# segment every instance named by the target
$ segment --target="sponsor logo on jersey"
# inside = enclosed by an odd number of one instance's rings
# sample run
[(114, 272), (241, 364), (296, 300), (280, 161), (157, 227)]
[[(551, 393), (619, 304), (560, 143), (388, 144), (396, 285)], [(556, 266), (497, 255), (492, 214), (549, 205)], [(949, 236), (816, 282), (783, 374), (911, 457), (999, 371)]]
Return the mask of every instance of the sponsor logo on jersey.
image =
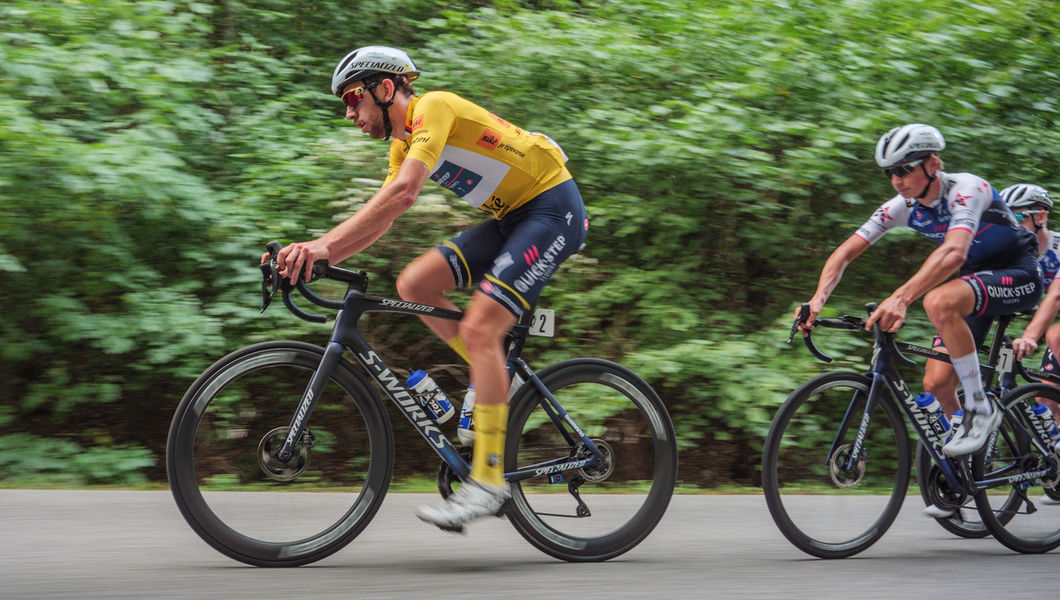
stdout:
[(482, 180), (482, 176), (471, 171), (454, 164), (449, 161), (444, 161), (441, 167), (436, 170), (437, 171), (429, 177), (443, 187), (452, 191), (462, 198), (473, 190), (478, 184)]
[(536, 245), (531, 245), (530, 248), (523, 252), (524, 259), (526, 260), (527, 265), (531, 265), (540, 257), (540, 253)]
[[(987, 288), (987, 292), (991, 298), (1020, 298), (1032, 293), (1037, 290), (1037, 284), (1033, 282), (1019, 286), (1011, 287), (992, 286), (988, 284)], [(1005, 278), (1002, 278), (1002, 283), (1005, 284)], [(1010, 286), (1011, 284), (1011, 278), (1008, 278)]]
[(500, 256), (497, 257), (492, 267), (491, 272), (494, 276), (500, 278), (502, 273), (510, 266), (514, 265), (514, 261), (510, 252), (506, 252)]
[(566, 246), (565, 236), (559, 235), (542, 254), (535, 245), (524, 251), (524, 258), (529, 266), (524, 271), (514, 282), (515, 289), (521, 293), (526, 293), (538, 282), (547, 281), (558, 266), (560, 255)]
[(506, 143), (501, 143), (499, 146), (501, 149), (513, 153), (521, 158), (525, 158), (526, 155), (525, 152), (521, 151), (514, 147)]
[[(510, 127), (508, 128), (515, 127), (511, 123), (496, 115), (490, 112), (490, 116), (501, 125), (505, 127)], [(516, 128), (516, 134), (519, 134), (521, 132)]]
[(497, 147), (501, 139), (501, 134), (493, 130), (487, 128), (482, 133), (476, 144), (491, 151)]
[(449, 254), (449, 261), (456, 280), (456, 287), (460, 288), (464, 287), (463, 272), (459, 259), (456, 254)]
[(877, 209), (874, 216), (879, 217), (880, 221), (885, 223), (888, 220), (894, 220), (893, 217), (889, 213), (890, 207), (882, 206)]
[(423, 126), (424, 116), (420, 115), (415, 117), (412, 123), (412, 130), (414, 131), (418, 129)]

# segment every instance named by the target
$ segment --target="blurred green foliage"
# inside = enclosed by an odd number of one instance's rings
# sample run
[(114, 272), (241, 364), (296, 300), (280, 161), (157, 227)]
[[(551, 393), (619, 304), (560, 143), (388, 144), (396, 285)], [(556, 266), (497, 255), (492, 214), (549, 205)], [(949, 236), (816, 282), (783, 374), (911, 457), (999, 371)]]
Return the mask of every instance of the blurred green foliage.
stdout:
[[(257, 260), (268, 239), (301, 240), (323, 233), (369, 198), (385, 174), (385, 148), (346, 124), (328, 86), (335, 60), (359, 44), (380, 43), (406, 47), (423, 70), (417, 90), (446, 89), (465, 95), (522, 127), (545, 132), (563, 145), (590, 211), (588, 250), (568, 262), (541, 299), (562, 316), (560, 337), (535, 341), (527, 353), (535, 366), (582, 354), (618, 359), (644, 374), (661, 392), (673, 412), (683, 444), (682, 477), (691, 484), (753, 483), (763, 434), (777, 405), (800, 381), (823, 369), (803, 351), (783, 344), (793, 305), (809, 297), (824, 257), (892, 193), (871, 160), (873, 142), (888, 128), (911, 121), (939, 126), (948, 141), (947, 168), (983, 175), (999, 188), (1021, 180), (1057, 189), (1060, 6), (1028, 0), (966, 1), (884, 0), (465, 1), (293, 2), (289, 0), (143, 1), (8, 0), (0, 9), (0, 302), (0, 481), (36, 471), (77, 482), (163, 478), (161, 459), (169, 417), (187, 386), (213, 359), (250, 342), (290, 336), (322, 344), (328, 329), (299, 322), (281, 309), (257, 315)], [(417, 204), (382, 241), (346, 265), (370, 271), (376, 293), (387, 294), (404, 263), (480, 217), (430, 186)], [(847, 313), (886, 296), (930, 251), (929, 243), (896, 231), (851, 267), (833, 302)], [(397, 368), (436, 367), (457, 361), (413, 319), (373, 318), (369, 341)], [(865, 360), (865, 339), (840, 333), (821, 342), (857, 368)], [(435, 460), (404, 436), (400, 466), (429, 473)], [(930, 340), (926, 320), (915, 314), (910, 339)], [(457, 370), (448, 385), (466, 383)]]

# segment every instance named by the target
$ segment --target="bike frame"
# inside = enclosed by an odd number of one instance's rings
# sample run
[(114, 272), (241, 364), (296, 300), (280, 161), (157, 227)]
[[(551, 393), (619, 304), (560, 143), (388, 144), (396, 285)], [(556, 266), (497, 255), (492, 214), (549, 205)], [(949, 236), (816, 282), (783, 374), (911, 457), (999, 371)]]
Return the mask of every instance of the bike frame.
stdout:
[[(848, 471), (858, 465), (864, 440), (876, 408), (886, 390), (902, 410), (934, 462), (950, 482), (959, 482), (966, 494), (973, 495), (980, 490), (1012, 484), (1012, 477), (993, 477), (975, 482), (967, 460), (959, 460), (959, 475), (948, 457), (942, 454), (943, 437), (934, 432), (898, 370), (897, 364), (900, 359), (895, 353), (906, 352), (931, 359), (951, 362), (948, 354), (910, 344), (894, 341), (894, 349), (883, 341), (884, 334), (877, 330), (871, 367), (867, 374), (871, 382), (854, 445), (844, 467)], [(1015, 385), (1016, 362), (1011, 348), (1004, 343), (1004, 331), (1012, 317), (1003, 317), (999, 319), (992, 344), (988, 350), (989, 363), (981, 366), (985, 382), (989, 385), (998, 375), (998, 397), (1003, 398)], [(862, 393), (858, 392), (851, 400), (825, 461), (826, 465), (831, 462), (841, 440), (852, 425)], [(1026, 431), (1036, 431), (1037, 427), (1029, 416), (1017, 410), (1021, 424), (1013, 430), (1024, 436)], [(1036, 472), (1019, 475), (1025, 480), (1048, 475), (1052, 472), (1052, 467)], [(1040, 441), (1033, 436), (1028, 436), (1028, 441), (1047, 453)], [(1005, 418), (1011, 418), (1012, 412), (1007, 412)], [(993, 436), (987, 445), (993, 444)]]
[[(359, 319), (367, 312), (388, 312), (459, 321), (465, 313), (439, 307), (368, 295), (357, 289), (349, 289), (342, 303), (316, 298), (299, 282), (298, 289), (316, 304), (339, 309), (331, 338), (327, 344), (320, 364), (313, 374), (291, 420), (288, 433), (277, 455), (282, 460), (289, 460), (306, 430), (306, 424), (326, 384), (334, 372), (348, 347), (365, 370), (443, 461), (464, 481), (470, 476), (470, 464), (437, 426), (435, 420), (424, 411), (402, 381), (386, 365), (365, 340), (358, 328)], [(573, 449), (580, 441), (591, 454), (586, 458), (564, 457), (518, 469), (505, 475), (506, 481), (515, 482), (568, 470), (576, 470), (602, 463), (606, 458), (520, 356), (522, 348), (529, 333), (529, 324), (532, 314), (528, 312), (513, 328), (507, 358), (508, 373), (534, 386), (542, 396), (542, 408)], [(285, 303), (292, 312), (297, 311), (286, 299)]]

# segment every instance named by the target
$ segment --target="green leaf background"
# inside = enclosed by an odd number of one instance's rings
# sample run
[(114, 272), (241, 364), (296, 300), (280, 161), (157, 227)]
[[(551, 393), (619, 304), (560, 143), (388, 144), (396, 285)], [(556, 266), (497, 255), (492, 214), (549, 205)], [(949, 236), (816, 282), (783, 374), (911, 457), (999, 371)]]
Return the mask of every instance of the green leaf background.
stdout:
[[(577, 355), (616, 359), (642, 373), (663, 394), (681, 434), (683, 482), (690, 485), (755, 485), (762, 435), (786, 392), (824, 368), (799, 347), (783, 344), (794, 305), (811, 295), (824, 257), (892, 193), (870, 157), (877, 137), (905, 122), (929, 122), (944, 131), (947, 169), (982, 174), (998, 188), (1026, 180), (1055, 190), (1060, 150), (1056, 133), (1060, 10), (1054, 3), (1010, 0), (970, 2), (913, 0), (613, 1), (299, 3), (281, 0), (195, 2), (11, 0), (0, 5), (0, 307), (0, 483), (43, 477), (72, 485), (165, 480), (161, 458), (171, 412), (194, 377), (222, 354), (255, 341), (288, 337), (322, 344), (328, 329), (299, 322), (281, 309), (258, 315), (257, 261), (266, 240), (303, 240), (327, 231), (371, 196), (385, 175), (385, 147), (346, 124), (328, 85), (335, 60), (359, 44), (378, 43), (405, 47), (424, 71), (416, 90), (453, 90), (528, 129), (546, 132), (563, 146), (588, 205), (591, 226), (587, 250), (564, 265), (541, 300), (562, 318), (557, 338), (533, 342), (527, 356), (536, 367)], [(372, 272), (374, 292), (388, 294), (403, 264), (480, 217), (438, 189), (431, 187), (381, 242), (345, 265)], [(884, 297), (915, 270), (931, 246), (913, 235), (896, 231), (849, 269), (830, 308), (854, 314)], [(458, 360), (416, 321), (379, 318), (367, 331), (389, 364), (408, 369), (456, 365)], [(398, 476), (432, 472), (437, 460), (399, 423)], [(833, 332), (820, 342), (852, 368), (863, 368), (868, 347), (864, 338)], [(932, 333), (918, 305), (904, 335), (927, 343)], [(441, 383), (455, 395), (466, 382), (466, 373), (454, 367)]]

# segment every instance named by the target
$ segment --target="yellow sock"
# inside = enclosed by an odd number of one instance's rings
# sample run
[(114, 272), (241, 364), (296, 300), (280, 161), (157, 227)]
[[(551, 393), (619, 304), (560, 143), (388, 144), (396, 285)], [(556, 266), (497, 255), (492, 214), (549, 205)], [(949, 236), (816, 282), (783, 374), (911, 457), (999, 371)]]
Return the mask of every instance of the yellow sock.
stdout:
[(469, 364), (471, 362), (468, 350), (462, 338), (458, 335), (446, 341), (447, 344), (460, 356)]
[(508, 405), (503, 403), (486, 405), (476, 404), (473, 411), (474, 427), (476, 434), (472, 459), (471, 477), (478, 482), (497, 487), (502, 487), (504, 483), (504, 450), (508, 412)]

